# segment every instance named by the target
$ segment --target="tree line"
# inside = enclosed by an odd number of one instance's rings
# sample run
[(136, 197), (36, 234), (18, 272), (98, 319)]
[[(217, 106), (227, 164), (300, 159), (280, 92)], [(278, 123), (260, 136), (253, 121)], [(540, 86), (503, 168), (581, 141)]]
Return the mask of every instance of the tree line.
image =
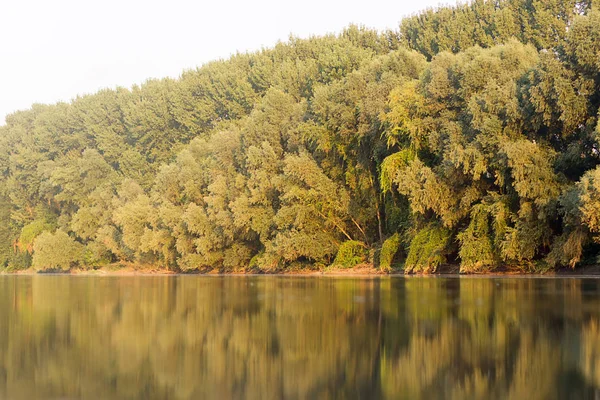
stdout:
[(40, 105), (9, 115), (0, 131), (0, 264), (6, 269), (68, 270), (73, 267), (94, 268), (110, 264), (141, 264), (176, 270), (278, 270), (371, 264), (383, 269), (402, 268), (407, 272), (433, 272), (446, 263), (460, 265), (461, 272), (480, 272), (509, 267), (531, 272), (595, 262), (600, 249), (600, 163), (598, 111), (600, 104), (600, 12), (588, 1), (481, 0), (462, 5), (428, 10), (403, 20), (398, 31), (379, 32), (352, 25), (337, 35), (290, 40), (259, 52), (237, 55), (183, 73), (179, 79), (152, 80), (130, 89), (105, 90), (53, 105)]

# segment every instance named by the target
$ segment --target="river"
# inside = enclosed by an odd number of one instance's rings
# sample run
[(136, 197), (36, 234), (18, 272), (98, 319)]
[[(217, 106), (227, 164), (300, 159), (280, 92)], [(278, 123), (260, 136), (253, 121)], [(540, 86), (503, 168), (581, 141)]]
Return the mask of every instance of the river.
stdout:
[(136, 276), (110, 277), (45, 275), (41, 276), (0, 276), (0, 399), (338, 399), (570, 399), (600, 398), (600, 280), (591, 278), (556, 278), (380, 277), (372, 278), (265, 276)]

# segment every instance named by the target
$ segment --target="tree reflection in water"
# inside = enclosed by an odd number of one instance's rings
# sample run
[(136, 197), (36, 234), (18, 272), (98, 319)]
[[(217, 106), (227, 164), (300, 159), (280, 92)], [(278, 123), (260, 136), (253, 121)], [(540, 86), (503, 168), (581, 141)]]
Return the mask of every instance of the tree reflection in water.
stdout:
[(465, 278), (366, 278), (266, 277), (141, 277), (1, 276), (0, 281), (0, 398), (17, 400), (42, 398), (137, 399), (247, 398), (252, 399), (304, 398), (487, 399), (494, 398), (537, 399), (587, 398), (600, 395), (600, 279)]

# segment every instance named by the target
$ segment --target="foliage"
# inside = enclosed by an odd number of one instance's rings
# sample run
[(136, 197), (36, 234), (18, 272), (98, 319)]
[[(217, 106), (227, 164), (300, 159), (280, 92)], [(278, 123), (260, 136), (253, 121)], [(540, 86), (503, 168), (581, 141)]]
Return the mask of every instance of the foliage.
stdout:
[(104, 90), (56, 105), (38, 105), (9, 115), (0, 130), (0, 265), (9, 269), (24, 268), (48, 255), (36, 255), (35, 243), (59, 239), (69, 248), (85, 248), (82, 258), (75, 255), (54, 268), (93, 267), (110, 263), (142, 263), (175, 270), (278, 270), (301, 265), (327, 265), (351, 243), (363, 243), (366, 254), (380, 248), (384, 269), (391, 265), (397, 246), (408, 247), (407, 271), (434, 271), (452, 253), (464, 272), (488, 271), (506, 265), (528, 269), (532, 265), (576, 267), (584, 258), (596, 258), (599, 238), (600, 92), (600, 14), (589, 1), (476, 0), (462, 5), (428, 10), (403, 20), (399, 31), (381, 33), (352, 25), (340, 34), (291, 40), (260, 52), (241, 54), (183, 73), (179, 79), (152, 80), (130, 89)]
[(389, 156), (384, 159), (381, 165), (380, 180), (380, 184), (383, 191), (386, 192), (391, 191), (393, 187), (393, 178), (398, 171), (408, 166), (414, 159), (414, 152), (408, 149), (404, 149)]
[(480, 272), (488, 270), (494, 267), (499, 262), (496, 258), (490, 227), (490, 217), (486, 209), (481, 204), (473, 208), (470, 222), (468, 227), (457, 235), (460, 245), (459, 255), (461, 260), (461, 273), (470, 272)]
[(78, 243), (62, 230), (58, 230), (54, 233), (44, 232), (35, 240), (34, 245), (33, 267), (38, 271), (51, 270), (61, 270), (66, 271), (82, 262), (84, 258), (84, 247)]
[(332, 265), (337, 267), (350, 268), (355, 266), (366, 262), (367, 258), (367, 249), (364, 243), (357, 241), (350, 240), (344, 242), (340, 245), (335, 259)]
[(379, 268), (382, 270), (387, 271), (391, 270), (394, 265), (394, 261), (397, 254), (400, 249), (401, 243), (400, 234), (396, 233), (385, 240), (382, 245), (379, 255)]
[(405, 264), (405, 273), (417, 272), (428, 273), (436, 272), (439, 266), (447, 261), (446, 249), (449, 244), (451, 236), (451, 232), (445, 228), (432, 223), (418, 231), (411, 241), (409, 250)]
[(402, 42), (430, 58), (443, 51), (460, 52), (474, 46), (489, 47), (503, 43), (515, 37), (524, 43), (532, 43), (539, 49), (547, 49), (553, 46), (559, 46), (566, 36), (569, 24), (579, 13), (583, 13), (591, 6), (592, 0), (555, 0), (547, 1), (513, 0), (494, 1), (476, 0), (453, 7), (443, 7), (436, 9), (430, 9), (417, 15), (403, 20), (400, 27)]
[(25, 251), (31, 253), (33, 252), (33, 245), (35, 240), (39, 235), (45, 231), (52, 229), (52, 226), (43, 220), (36, 220), (22, 227), (21, 233), (18, 240), (18, 247), (21, 251)]

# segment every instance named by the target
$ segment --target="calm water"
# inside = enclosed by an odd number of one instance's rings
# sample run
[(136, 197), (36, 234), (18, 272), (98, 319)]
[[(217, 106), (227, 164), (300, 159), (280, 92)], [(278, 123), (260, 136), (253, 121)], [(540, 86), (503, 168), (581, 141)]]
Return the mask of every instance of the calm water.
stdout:
[(600, 279), (379, 278), (375, 279), (296, 277), (154, 277), (0, 276), (0, 399), (219, 399), (242, 398), (256, 399), (353, 398), (432, 399), (508, 398), (519, 399), (600, 399)]

